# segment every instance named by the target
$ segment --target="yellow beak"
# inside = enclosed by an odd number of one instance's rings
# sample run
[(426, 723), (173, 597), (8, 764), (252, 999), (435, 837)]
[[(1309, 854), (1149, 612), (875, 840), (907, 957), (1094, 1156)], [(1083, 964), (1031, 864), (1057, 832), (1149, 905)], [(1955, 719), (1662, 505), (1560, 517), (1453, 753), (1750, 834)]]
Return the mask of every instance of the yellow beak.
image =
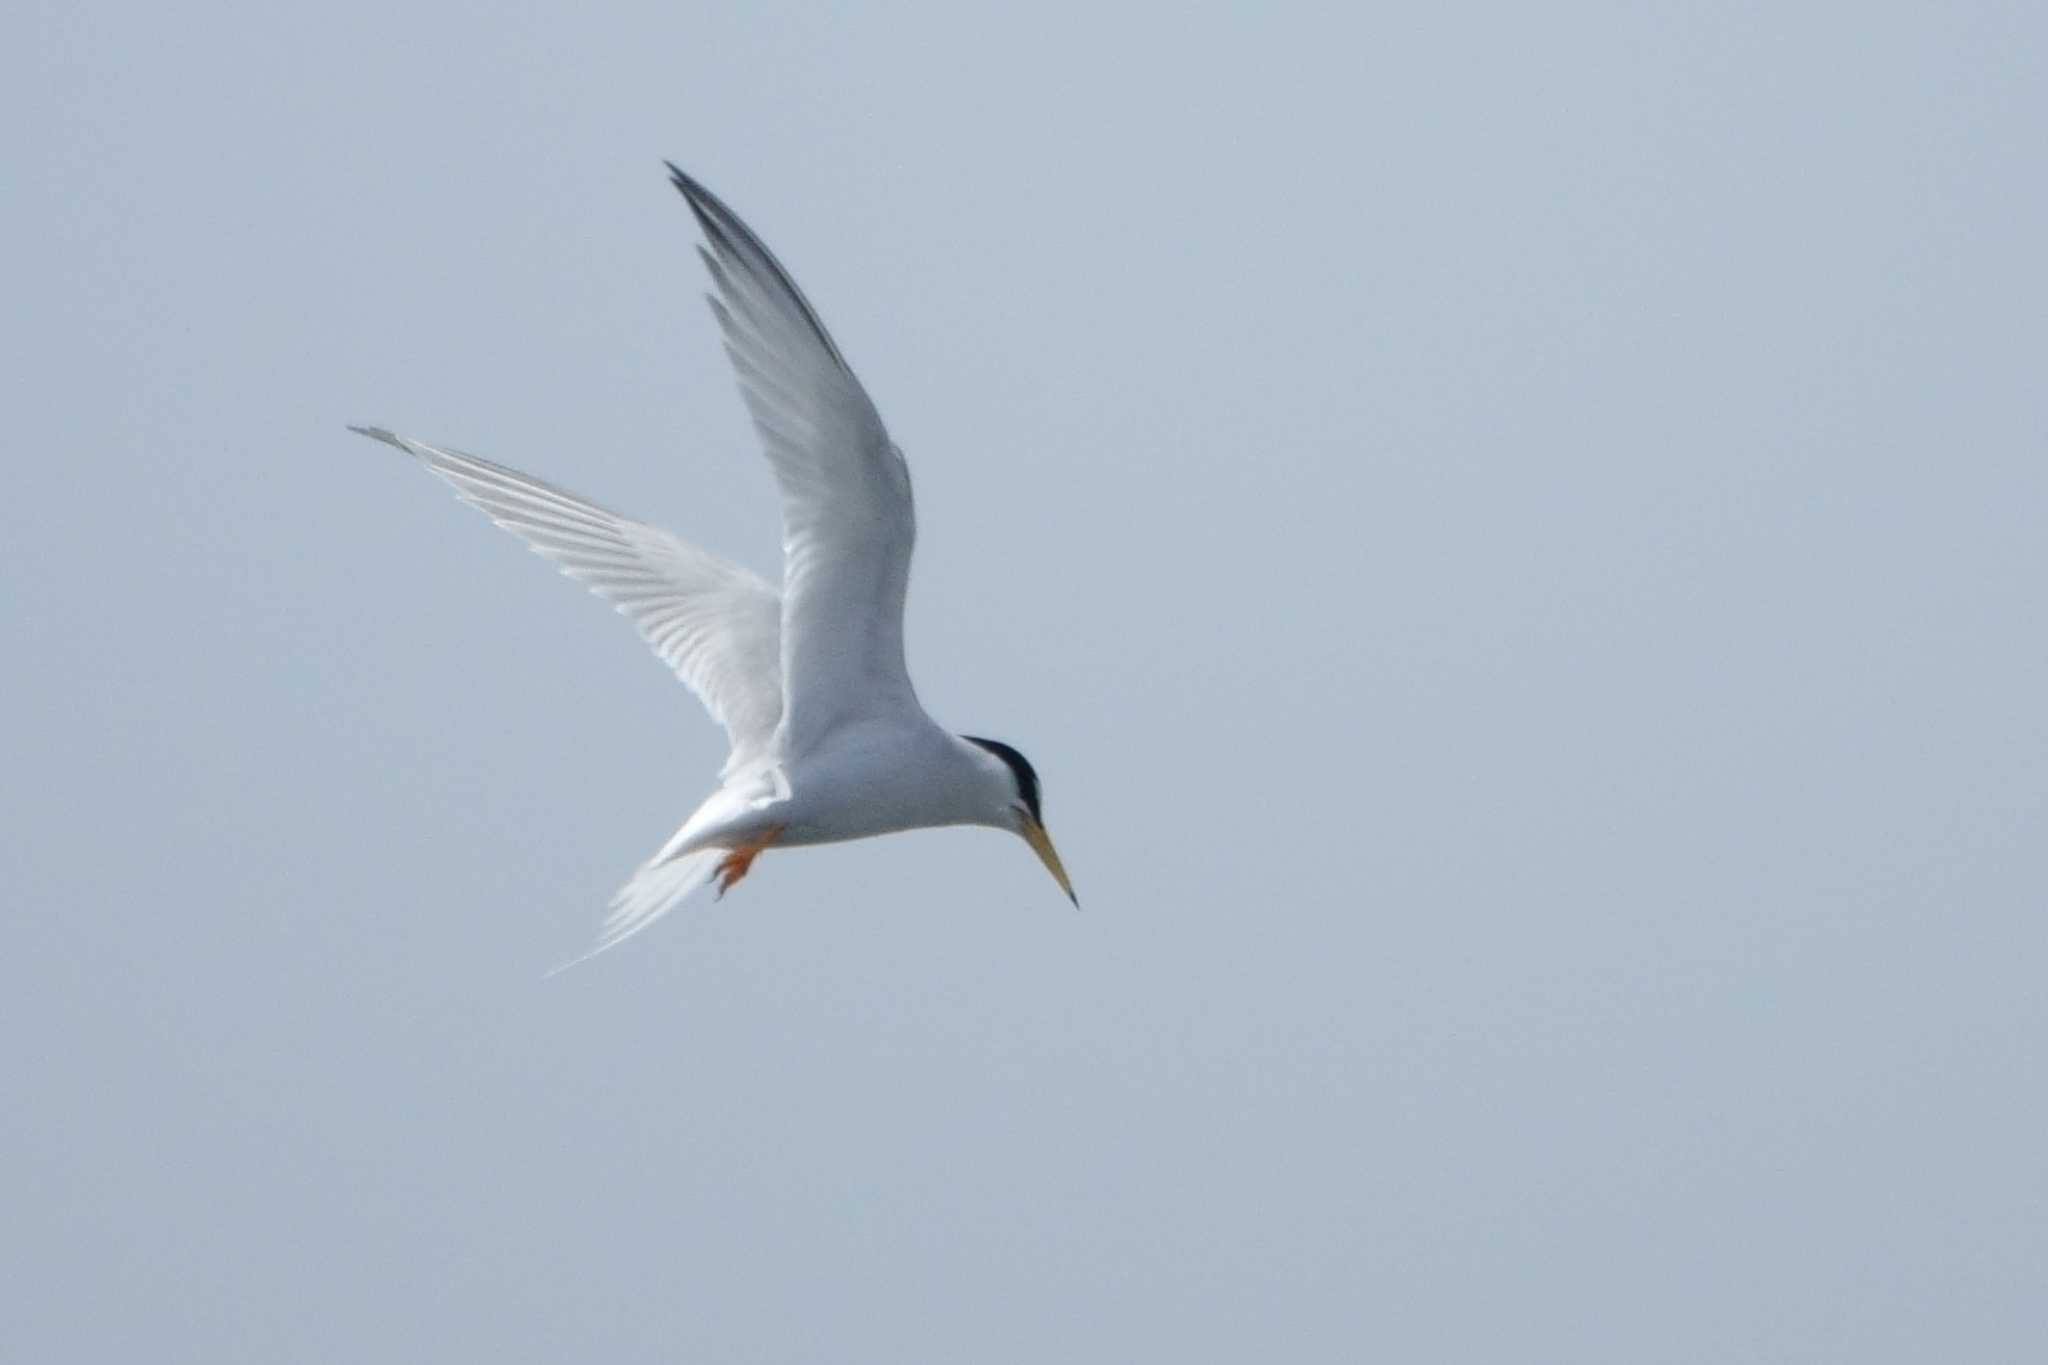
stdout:
[(1043, 826), (1026, 814), (1021, 829), (1022, 836), (1073, 903), (1078, 909), (1078, 900), (1057, 852)]

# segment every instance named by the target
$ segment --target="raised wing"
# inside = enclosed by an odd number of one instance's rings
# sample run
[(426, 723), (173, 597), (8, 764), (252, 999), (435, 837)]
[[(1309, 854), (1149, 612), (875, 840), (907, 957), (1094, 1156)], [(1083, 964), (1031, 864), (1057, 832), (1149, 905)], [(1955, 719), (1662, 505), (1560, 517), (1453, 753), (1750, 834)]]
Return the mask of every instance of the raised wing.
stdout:
[(625, 518), (540, 480), (474, 456), (415, 442), (378, 428), (350, 428), (403, 450), (455, 488), (461, 497), (618, 608), (727, 731), (732, 748), (728, 771), (766, 749), (777, 727), (782, 707), (780, 660), (781, 601), (777, 590), (754, 574), (684, 542), (658, 528)]
[(801, 292), (759, 238), (709, 191), (671, 164), (672, 177), (704, 231), (710, 248), (701, 252), (718, 292), (709, 298), (782, 495), (785, 563), (781, 642), (785, 754), (802, 755), (840, 724), (875, 715), (897, 716), (918, 710), (903, 656), (903, 610), (915, 530), (909, 471), (868, 397)]

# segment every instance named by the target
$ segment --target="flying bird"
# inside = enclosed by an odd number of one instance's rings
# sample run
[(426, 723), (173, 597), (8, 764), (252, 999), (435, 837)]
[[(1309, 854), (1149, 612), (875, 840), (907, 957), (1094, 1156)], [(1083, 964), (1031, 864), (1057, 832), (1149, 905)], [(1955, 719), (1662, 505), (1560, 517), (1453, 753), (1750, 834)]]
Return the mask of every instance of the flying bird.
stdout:
[(979, 825), (1010, 831), (1025, 840), (1071, 901), (1079, 903), (1044, 824), (1039, 776), (1019, 750), (998, 740), (953, 734), (930, 719), (916, 697), (903, 657), (903, 612), (915, 527), (909, 470), (871, 400), (807, 299), (759, 237), (711, 191), (670, 163), (671, 176), (707, 241), (698, 249), (714, 284), (707, 296), (781, 496), (784, 562), (781, 588), (655, 527), (620, 515), (550, 483), (475, 456), (414, 441), (377, 427), (349, 428), (408, 452), (474, 506), (616, 607), (725, 729), (731, 748), (715, 789), (615, 895), (595, 945), (578, 962), (637, 934), (702, 885), (729, 892), (766, 850), (851, 840), (924, 827)]

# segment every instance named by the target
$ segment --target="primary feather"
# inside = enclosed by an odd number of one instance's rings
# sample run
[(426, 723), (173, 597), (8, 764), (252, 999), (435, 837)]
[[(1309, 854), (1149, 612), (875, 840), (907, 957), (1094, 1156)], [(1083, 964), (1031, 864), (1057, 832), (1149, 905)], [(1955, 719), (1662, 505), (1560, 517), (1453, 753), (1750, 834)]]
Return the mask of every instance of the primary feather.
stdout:
[(479, 457), (410, 440), (379, 428), (351, 427), (353, 431), (385, 442), (411, 455), (453, 487), (460, 497), (616, 606), (725, 729), (732, 748), (730, 769), (766, 751), (781, 716), (780, 643), (782, 600), (776, 589), (753, 573), (683, 541), (664, 530), (622, 516), (546, 482)]
[(701, 252), (718, 293), (709, 299), (782, 496), (784, 555), (782, 665), (786, 754), (810, 753), (824, 735), (865, 715), (899, 715), (917, 704), (904, 660), (903, 611), (916, 530), (908, 467), (870, 399), (797, 286), (763, 243), (712, 193), (671, 164), (672, 181), (688, 202), (711, 245)]

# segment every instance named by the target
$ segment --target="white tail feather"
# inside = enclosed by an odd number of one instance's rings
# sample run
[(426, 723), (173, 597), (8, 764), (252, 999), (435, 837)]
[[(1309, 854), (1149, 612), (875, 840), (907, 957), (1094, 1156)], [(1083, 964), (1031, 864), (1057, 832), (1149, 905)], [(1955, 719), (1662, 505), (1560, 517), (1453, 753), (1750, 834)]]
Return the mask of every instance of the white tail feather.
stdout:
[(549, 978), (587, 961), (630, 938), (654, 922), (699, 887), (707, 883), (725, 850), (713, 846), (670, 858), (666, 848), (645, 863), (614, 896), (596, 943), (585, 953), (547, 972)]

